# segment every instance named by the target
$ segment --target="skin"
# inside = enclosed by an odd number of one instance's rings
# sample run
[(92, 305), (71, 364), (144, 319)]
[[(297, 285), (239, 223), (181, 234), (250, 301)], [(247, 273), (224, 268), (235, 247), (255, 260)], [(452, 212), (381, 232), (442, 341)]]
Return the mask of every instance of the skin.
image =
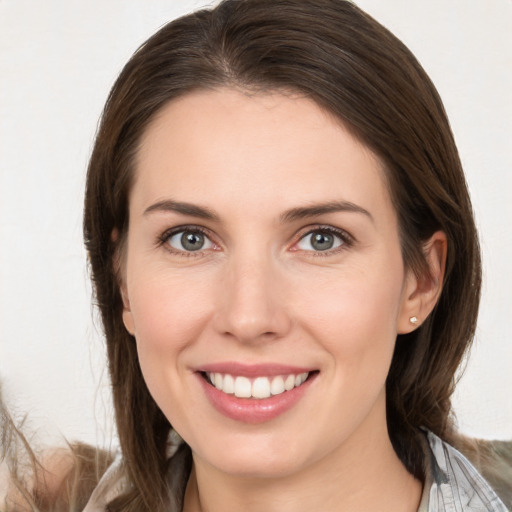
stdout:
[(13, 481), (8, 468), (5, 464), (0, 464), (0, 510), (14, 510), (18, 512), (31, 512), (35, 509), (31, 506), (30, 495), (44, 496), (46, 503), (55, 503), (63, 492), (62, 487), (65, 479), (72, 471), (76, 462), (68, 449), (62, 448), (55, 448), (42, 453), (34, 474), (26, 470), (21, 472), (22, 484), (18, 484)]
[[(397, 334), (417, 328), (408, 319), (416, 315), (421, 323), (436, 303), (442, 279), (446, 241), (443, 233), (436, 233), (424, 247), (432, 276), (418, 278), (403, 265), (396, 214), (390, 200), (382, 162), (340, 123), (307, 98), (277, 93), (252, 95), (229, 88), (191, 93), (166, 105), (144, 133), (136, 163), (136, 177), (130, 197), (130, 226), (121, 258), (125, 326), (136, 338), (140, 364), (150, 392), (175, 429), (192, 448), (194, 465), (186, 492), (185, 511), (306, 511), (417, 510), (423, 485), (406, 471), (393, 451), (386, 428), (385, 383)], [(202, 365), (229, 361), (248, 364), (277, 363), (312, 368), (319, 372), (299, 401), (279, 417), (256, 425), (231, 419), (218, 412), (206, 397), (196, 370)], [(199, 225), (207, 234), (204, 249), (186, 253), (178, 236), (170, 237), (168, 229)], [(335, 211), (283, 220), (283, 215), (293, 209), (341, 201), (356, 205), (361, 211)], [(311, 244), (311, 233), (327, 227), (342, 230), (331, 251), (317, 251)], [(196, 205), (214, 213), (214, 219), (153, 206), (169, 200)]]

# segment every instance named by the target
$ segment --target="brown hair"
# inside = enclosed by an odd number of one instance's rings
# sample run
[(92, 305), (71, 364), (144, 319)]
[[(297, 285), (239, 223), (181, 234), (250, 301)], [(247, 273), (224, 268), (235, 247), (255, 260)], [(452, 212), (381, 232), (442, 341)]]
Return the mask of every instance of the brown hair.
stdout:
[[(122, 301), (113, 257), (128, 229), (128, 196), (134, 173), (134, 159), (140, 138), (152, 117), (168, 102), (195, 89), (229, 86), (254, 91), (290, 90), (305, 95), (343, 121), (363, 143), (379, 155), (386, 167), (390, 192), (398, 215), (404, 263), (420, 275), (427, 271), (422, 245), (437, 230), (443, 230), (449, 240), (444, 288), (436, 308), (419, 329), (398, 338), (387, 382), (387, 413), (389, 434), (397, 454), (411, 473), (421, 479), (424, 473), (417, 429), (422, 425), (447, 440), (453, 435), (450, 413), (455, 372), (474, 335), (481, 281), (480, 255), (471, 206), (461, 165), (443, 105), (433, 84), (413, 55), (395, 36), (347, 0), (226, 0), (212, 10), (202, 10), (169, 23), (142, 45), (126, 65), (108, 97), (88, 170), (84, 223), (85, 241), (89, 255), (96, 297), (105, 329), (119, 436), (128, 476), (134, 486), (109, 507), (113, 510), (160, 510), (182, 506), (179, 491), (169, 498), (165, 476), (168, 468), (164, 449), (170, 425), (146, 389), (139, 365), (135, 346), (122, 321)], [(182, 452), (185, 468), (191, 464), (189, 452)]]

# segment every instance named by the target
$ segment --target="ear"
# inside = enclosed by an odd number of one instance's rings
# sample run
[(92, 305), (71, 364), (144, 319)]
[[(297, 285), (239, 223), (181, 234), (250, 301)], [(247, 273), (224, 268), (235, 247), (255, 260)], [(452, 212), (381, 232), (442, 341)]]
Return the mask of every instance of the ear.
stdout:
[(133, 336), (135, 336), (135, 329), (133, 317), (130, 306), (130, 303), (128, 295), (125, 284), (123, 283), (120, 288), (120, 291), (123, 303), (123, 311), (122, 316), (123, 322), (127, 331)]
[[(126, 329), (133, 337), (135, 332), (133, 319), (126, 282), (126, 263), (123, 254), (123, 247), (117, 244), (114, 254), (113, 260), (114, 272), (115, 272), (123, 304), (123, 309), (122, 318)], [(112, 242), (117, 242), (119, 238), (118, 230), (114, 229), (111, 235)]]
[(398, 334), (405, 334), (413, 331), (422, 324), (435, 307), (442, 291), (447, 251), (447, 241), (446, 234), (438, 230), (423, 246), (424, 255), (428, 268), (423, 274), (416, 276), (412, 270), (408, 269), (406, 275), (401, 307), (398, 319), (397, 328)]

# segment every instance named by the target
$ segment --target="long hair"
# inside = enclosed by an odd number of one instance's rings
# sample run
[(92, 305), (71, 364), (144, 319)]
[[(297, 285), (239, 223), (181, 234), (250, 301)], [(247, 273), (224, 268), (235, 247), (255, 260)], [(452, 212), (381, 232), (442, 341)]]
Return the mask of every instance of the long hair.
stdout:
[[(131, 488), (109, 507), (113, 510), (157, 511), (181, 506), (179, 491), (170, 497), (165, 475), (169, 469), (164, 446), (171, 426), (147, 390), (138, 362), (135, 344), (122, 323), (122, 305), (115, 259), (129, 227), (128, 198), (135, 171), (134, 162), (142, 133), (158, 111), (167, 103), (194, 90), (230, 87), (256, 92), (279, 91), (301, 92), (342, 121), (361, 142), (373, 150), (384, 162), (390, 194), (398, 216), (403, 263), (419, 276), (428, 272), (422, 245), (437, 230), (444, 230), (449, 241), (444, 286), (438, 304), (420, 328), (407, 335), (399, 335), (386, 385), (388, 431), (396, 453), (411, 473), (422, 479), (422, 453), (417, 431), (422, 425), (448, 441), (453, 434), (450, 398), (453, 391), (456, 370), (473, 339), (482, 280), (479, 247), (467, 187), (450, 127), (438, 92), (411, 52), (392, 34), (348, 0), (225, 0), (212, 10), (202, 10), (169, 23), (142, 45), (125, 66), (111, 91), (104, 110), (88, 170), (85, 201), (84, 232), (97, 304), (100, 309), (106, 338), (118, 432)], [(190, 454), (183, 453), (183, 465), (190, 467)]]

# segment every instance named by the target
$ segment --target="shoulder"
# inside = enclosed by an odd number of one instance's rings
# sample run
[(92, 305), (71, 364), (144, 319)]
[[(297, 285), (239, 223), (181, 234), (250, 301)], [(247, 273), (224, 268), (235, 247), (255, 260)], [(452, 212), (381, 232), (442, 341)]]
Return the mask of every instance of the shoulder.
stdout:
[[(136, 491), (128, 476), (127, 466), (120, 451), (101, 477), (82, 512), (104, 512), (115, 503), (115, 507), (129, 496), (132, 500)], [(166, 473), (169, 494), (177, 510), (181, 510), (182, 502), (192, 463), (191, 449), (186, 445), (175, 431), (171, 430), (168, 441), (166, 451), (167, 462)]]
[(475, 439), (463, 436), (459, 436), (454, 443), (454, 447), (459, 451), (463, 453), (471, 463), (485, 479), (507, 506), (512, 510), (512, 441), (504, 441)]
[(119, 452), (105, 472), (92, 492), (83, 512), (104, 512), (110, 502), (125, 492), (129, 487), (128, 481), (126, 475), (121, 454)]
[(428, 494), (429, 511), (449, 512), (463, 510), (468, 510), (486, 512), (506, 512), (507, 508), (491, 486), (467, 458), (458, 450), (435, 435), (431, 432), (426, 432), (427, 447), (426, 452), (426, 470), (428, 485), (425, 490)]

